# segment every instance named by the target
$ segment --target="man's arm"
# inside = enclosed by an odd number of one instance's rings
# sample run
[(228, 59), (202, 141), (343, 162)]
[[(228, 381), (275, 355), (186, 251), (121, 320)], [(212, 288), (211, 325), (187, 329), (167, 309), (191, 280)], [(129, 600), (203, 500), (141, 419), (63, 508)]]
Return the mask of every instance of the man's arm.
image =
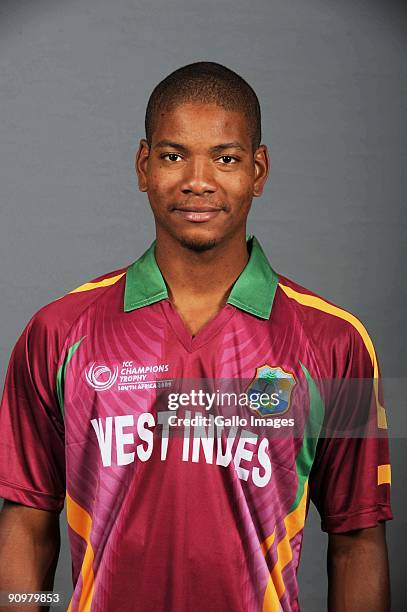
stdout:
[(377, 527), (361, 529), (341, 534), (329, 534), (327, 566), (328, 574), (328, 612), (390, 612), (390, 588), (389, 569), (385, 530), (385, 523), (380, 523)]
[[(53, 589), (54, 577), (59, 554), (60, 546), (59, 514), (25, 506), (5, 500), (3, 508), (0, 514), (0, 592), (32, 592)], [(25, 608), (21, 605), (16, 607), (4, 607), (0, 606), (0, 610), (10, 612), (15, 609), (21, 610)], [(30, 606), (28, 609), (32, 612), (43, 608)]]

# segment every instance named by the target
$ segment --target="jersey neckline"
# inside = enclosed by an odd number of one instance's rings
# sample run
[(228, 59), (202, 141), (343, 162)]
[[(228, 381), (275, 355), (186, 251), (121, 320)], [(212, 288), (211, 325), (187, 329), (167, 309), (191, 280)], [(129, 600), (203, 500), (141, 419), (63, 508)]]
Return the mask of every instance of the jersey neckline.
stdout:
[[(258, 317), (269, 319), (278, 282), (278, 275), (271, 266), (269, 261), (259, 242), (255, 236), (250, 234), (246, 238), (249, 257), (247, 264), (235, 282), (229, 295), (227, 303)], [(124, 311), (128, 312), (169, 298), (167, 286), (155, 258), (155, 249), (156, 241), (155, 239), (143, 255), (128, 267), (126, 274), (124, 297)]]
[(227, 303), (208, 321), (202, 326), (193, 337), (181, 316), (169, 299), (161, 301), (162, 308), (168, 322), (178, 339), (187, 351), (191, 353), (200, 348), (211, 340), (227, 323), (237, 310)]

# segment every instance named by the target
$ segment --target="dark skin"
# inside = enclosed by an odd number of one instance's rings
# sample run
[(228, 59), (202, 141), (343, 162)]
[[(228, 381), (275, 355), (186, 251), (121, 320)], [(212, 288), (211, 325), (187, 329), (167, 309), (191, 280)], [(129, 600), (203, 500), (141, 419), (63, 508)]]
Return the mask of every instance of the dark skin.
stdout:
[(385, 523), (381, 523), (375, 527), (357, 530), (343, 534), (329, 534), (327, 562), (328, 578), (328, 612), (390, 612), (390, 582)]
[[(43, 590), (52, 592), (60, 547), (59, 514), (24, 506), (10, 501), (5, 500), (0, 516), (0, 592), (33, 592)], [(0, 612), (14, 612), (48, 610), (49, 606), (20, 605), (11, 606), (0, 606)]]
[[(184, 104), (160, 116), (155, 128), (150, 149), (145, 139), (141, 140), (136, 156), (136, 168), (140, 190), (147, 193), (155, 219), (156, 231), (156, 259), (168, 287), (170, 299), (179, 312), (191, 334), (195, 335), (223, 306), (235, 281), (247, 263), (246, 222), (253, 198), (261, 195), (268, 176), (270, 164), (267, 148), (264, 144), (253, 152), (247, 121), (242, 114), (225, 110), (217, 106), (201, 104)], [(374, 527), (341, 534), (329, 534), (327, 565), (328, 575), (328, 612), (388, 612), (390, 608), (389, 573), (384, 523)], [(51, 589), (59, 550), (59, 522), (56, 514), (6, 502), (0, 517), (0, 591), (14, 590), (30, 591)], [(215, 208), (208, 219), (199, 214), (178, 210), (187, 208), (199, 211), (209, 207)]]

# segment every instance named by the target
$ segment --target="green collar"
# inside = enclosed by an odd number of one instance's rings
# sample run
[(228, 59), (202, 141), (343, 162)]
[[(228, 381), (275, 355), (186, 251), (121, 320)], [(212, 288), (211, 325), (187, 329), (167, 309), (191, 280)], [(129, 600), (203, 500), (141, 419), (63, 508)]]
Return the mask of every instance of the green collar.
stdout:
[[(269, 319), (278, 281), (278, 276), (271, 266), (258, 240), (252, 234), (246, 237), (249, 254), (249, 259), (245, 267), (235, 282), (229, 295), (227, 302), (245, 311), (265, 319)], [(155, 239), (146, 252), (127, 269), (124, 299), (124, 310), (127, 312), (156, 302), (169, 297), (166, 284), (156, 261), (154, 252), (156, 243)]]

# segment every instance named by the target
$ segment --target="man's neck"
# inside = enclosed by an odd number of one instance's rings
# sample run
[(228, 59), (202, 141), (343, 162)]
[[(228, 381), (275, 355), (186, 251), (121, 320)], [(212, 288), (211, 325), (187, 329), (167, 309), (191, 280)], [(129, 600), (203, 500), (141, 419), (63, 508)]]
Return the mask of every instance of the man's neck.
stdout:
[(232, 286), (248, 262), (249, 255), (245, 236), (244, 232), (224, 243), (218, 245), (209, 250), (199, 252), (183, 247), (170, 236), (157, 234), (155, 253), (156, 260), (168, 288), (170, 300), (176, 304), (187, 303), (216, 304), (220, 305), (226, 302)]

